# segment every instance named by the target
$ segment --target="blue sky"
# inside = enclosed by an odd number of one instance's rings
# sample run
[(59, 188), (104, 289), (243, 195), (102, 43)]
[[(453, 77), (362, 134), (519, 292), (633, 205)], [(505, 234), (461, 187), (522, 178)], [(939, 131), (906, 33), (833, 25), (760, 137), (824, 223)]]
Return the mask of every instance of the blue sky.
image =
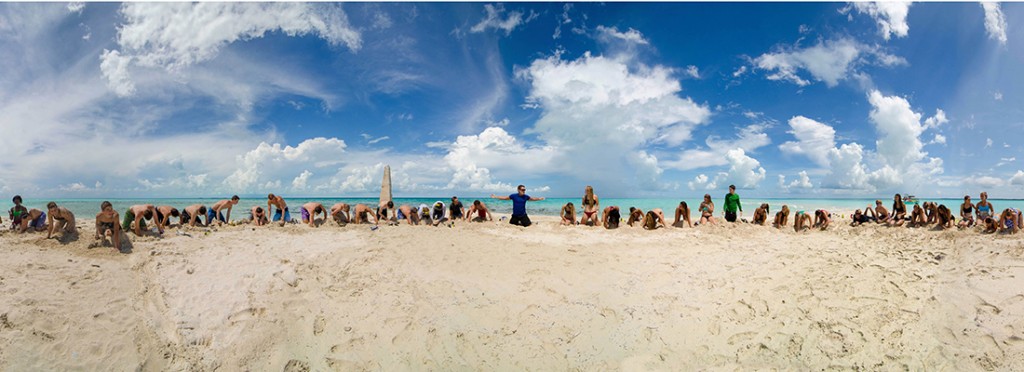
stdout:
[(607, 197), (665, 197), (716, 194), (735, 183), (745, 195), (789, 197), (859, 197), (900, 193), (949, 197), (988, 190), (993, 197), (1018, 198), (1024, 194), (1021, 143), (1024, 126), (1024, 6), (1016, 3), (884, 3), (607, 3), (279, 3), (119, 4), (97, 3), (0, 4), (0, 156), (0, 192), (51, 197), (154, 197), (281, 194), (299, 196), (375, 196), (384, 164), (391, 165), (397, 196), (508, 193), (520, 182), (547, 196), (578, 196), (588, 184)]

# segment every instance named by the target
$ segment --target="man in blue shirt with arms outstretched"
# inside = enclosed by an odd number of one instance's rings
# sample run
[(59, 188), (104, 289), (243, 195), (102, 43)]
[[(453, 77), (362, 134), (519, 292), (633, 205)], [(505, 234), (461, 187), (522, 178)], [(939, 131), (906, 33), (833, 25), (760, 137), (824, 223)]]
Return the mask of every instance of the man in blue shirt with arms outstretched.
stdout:
[(533, 198), (525, 194), (526, 189), (524, 185), (518, 185), (518, 194), (512, 194), (506, 197), (502, 196), (496, 196), (491, 193), (491, 198), (502, 200), (512, 200), (513, 204), (513, 208), (512, 215), (510, 219), (510, 224), (526, 227), (531, 225), (531, 222), (526, 213), (526, 201), (540, 201), (546, 199), (543, 197), (537, 198)]

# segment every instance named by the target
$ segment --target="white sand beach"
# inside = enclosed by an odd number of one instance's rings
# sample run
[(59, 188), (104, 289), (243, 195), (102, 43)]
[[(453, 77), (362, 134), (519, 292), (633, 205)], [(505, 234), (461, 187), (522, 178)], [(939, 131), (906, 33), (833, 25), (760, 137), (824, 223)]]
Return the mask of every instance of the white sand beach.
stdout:
[(131, 253), (125, 254), (93, 241), (90, 221), (79, 221), (80, 239), (63, 244), (42, 234), (0, 234), (0, 370), (531, 370), (856, 369), (885, 370), (1024, 370), (1024, 236), (870, 226), (850, 228), (841, 221), (830, 231), (801, 233), (745, 224), (650, 231), (625, 227), (615, 230), (559, 226), (553, 217), (536, 217), (537, 225), (525, 229), (501, 223), (457, 224), (453, 227), (383, 226), (374, 232), (367, 226), (235, 226), (204, 233), (205, 229), (183, 229), (192, 236), (177, 235), (172, 228), (162, 237), (131, 238)]

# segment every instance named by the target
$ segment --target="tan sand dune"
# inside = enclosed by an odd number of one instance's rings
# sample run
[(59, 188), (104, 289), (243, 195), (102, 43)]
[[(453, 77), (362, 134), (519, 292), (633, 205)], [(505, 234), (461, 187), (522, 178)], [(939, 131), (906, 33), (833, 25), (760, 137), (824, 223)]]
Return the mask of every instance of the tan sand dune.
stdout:
[(525, 229), (501, 223), (382, 227), (374, 232), (367, 225), (262, 227), (236, 226), (205, 233), (205, 229), (186, 229), (183, 237), (170, 228), (165, 237), (132, 238), (132, 254), (123, 254), (94, 242), (89, 233), (65, 244), (41, 234), (0, 235), (0, 370), (464, 370), (586, 370), (799, 369), (1022, 370), (1024, 359), (1024, 236), (980, 235), (975, 232), (837, 225), (832, 231), (801, 233), (745, 224), (651, 231), (625, 227), (615, 230), (558, 226), (555, 218), (539, 217), (537, 225)]

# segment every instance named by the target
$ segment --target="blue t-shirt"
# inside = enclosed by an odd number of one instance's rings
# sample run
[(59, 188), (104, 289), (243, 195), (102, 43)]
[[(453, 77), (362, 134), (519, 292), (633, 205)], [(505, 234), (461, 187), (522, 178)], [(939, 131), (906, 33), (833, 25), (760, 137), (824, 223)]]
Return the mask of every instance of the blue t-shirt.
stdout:
[(518, 193), (509, 195), (509, 197), (513, 203), (513, 207), (512, 216), (526, 216), (526, 203), (531, 197), (527, 195), (520, 196)]

